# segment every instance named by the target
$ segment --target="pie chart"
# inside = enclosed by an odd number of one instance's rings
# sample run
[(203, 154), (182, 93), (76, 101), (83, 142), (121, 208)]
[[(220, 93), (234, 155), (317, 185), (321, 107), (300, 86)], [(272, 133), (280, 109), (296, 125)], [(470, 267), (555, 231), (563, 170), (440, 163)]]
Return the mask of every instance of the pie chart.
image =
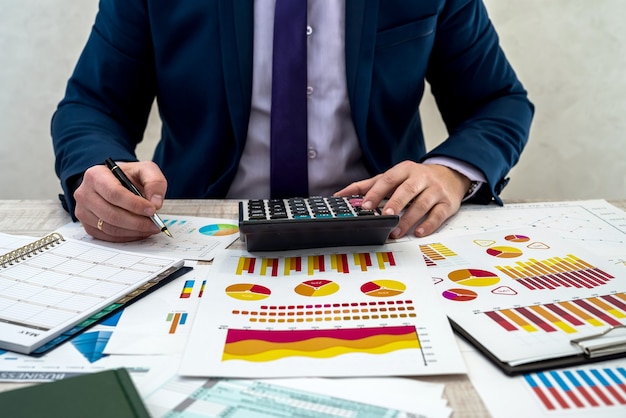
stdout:
[(263, 286), (254, 284), (246, 283), (240, 283), (228, 286), (225, 291), (227, 295), (235, 299), (250, 301), (255, 301), (264, 299), (270, 296), (271, 292), (268, 288)]
[(522, 255), (522, 251), (514, 247), (502, 246), (496, 246), (490, 248), (486, 250), (487, 254), (499, 258), (513, 258), (518, 257)]
[(530, 240), (531, 239), (527, 236), (515, 234), (511, 234), (504, 237), (504, 238), (506, 241), (515, 242), (526, 242)]
[(463, 269), (453, 271), (448, 274), (448, 278), (454, 282), (461, 285), (478, 287), (479, 286), (489, 286), (497, 284), (500, 280), (498, 276), (488, 271), (477, 269)]
[(199, 232), (204, 235), (213, 236), (225, 236), (234, 234), (239, 232), (237, 225), (227, 224), (210, 224), (199, 228)]
[(476, 299), (477, 295), (476, 293), (470, 290), (457, 288), (452, 288), (454, 289), (449, 289), (443, 292), (442, 295), (445, 298), (452, 301), (457, 301), (461, 302), (470, 301)]
[(365, 283), (361, 286), (360, 291), (369, 296), (378, 297), (386, 297), (395, 296), (403, 293), (406, 289), (406, 285), (400, 282), (392, 280), (376, 280)]
[(311, 297), (327, 296), (333, 294), (339, 290), (339, 285), (333, 281), (325, 280), (311, 280), (300, 283), (294, 290), (297, 294), (304, 296)]

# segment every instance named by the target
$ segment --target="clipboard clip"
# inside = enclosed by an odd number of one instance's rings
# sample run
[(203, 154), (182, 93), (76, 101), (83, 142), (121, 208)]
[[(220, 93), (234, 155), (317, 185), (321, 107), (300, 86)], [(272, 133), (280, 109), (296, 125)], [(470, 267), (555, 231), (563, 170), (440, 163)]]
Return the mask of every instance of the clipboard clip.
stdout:
[(615, 339), (609, 342), (592, 344), (588, 345), (584, 344), (585, 341), (589, 341), (598, 340), (610, 333), (616, 330), (622, 329), (626, 330), (626, 325), (623, 324), (619, 325), (611, 326), (600, 333), (579, 338), (570, 340), (570, 343), (577, 346), (587, 358), (594, 358), (621, 353), (626, 353), (626, 333), (623, 337)]

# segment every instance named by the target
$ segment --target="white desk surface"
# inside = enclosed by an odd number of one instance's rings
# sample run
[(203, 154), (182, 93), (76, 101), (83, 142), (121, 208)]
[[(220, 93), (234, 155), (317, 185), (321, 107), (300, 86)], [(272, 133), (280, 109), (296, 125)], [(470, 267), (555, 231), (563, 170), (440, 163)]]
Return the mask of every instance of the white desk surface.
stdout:
[[(18, 234), (36, 236), (41, 236), (53, 231), (71, 221), (68, 214), (63, 210), (58, 200), (0, 200), (0, 232), (11, 234)], [(452, 417), (488, 417), (489, 413), (466, 375), (419, 377), (418, 380), (436, 383), (443, 383), (445, 387), (444, 395), (453, 411)], [(163, 213), (193, 216), (237, 219), (238, 215), (237, 201), (231, 200), (167, 200), (161, 212)], [(28, 384), (22, 383), (0, 383), (0, 391), (21, 387)], [(626, 201), (610, 201), (615, 205), (626, 210)], [(238, 240), (233, 245), (238, 246)]]

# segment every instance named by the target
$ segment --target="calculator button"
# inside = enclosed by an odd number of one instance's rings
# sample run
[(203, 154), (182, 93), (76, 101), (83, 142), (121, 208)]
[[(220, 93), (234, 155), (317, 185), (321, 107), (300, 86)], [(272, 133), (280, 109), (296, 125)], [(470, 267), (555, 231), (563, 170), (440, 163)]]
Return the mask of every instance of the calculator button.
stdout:
[(315, 217), (318, 218), (332, 218), (333, 216), (332, 214), (328, 212), (329, 213), (319, 213), (315, 214)]
[(288, 218), (288, 216), (286, 212), (274, 212), (276, 213), (270, 214), (270, 219), (284, 219)]
[(266, 219), (266, 216), (265, 211), (259, 212), (253, 211), (255, 212), (250, 212), (248, 216), (249, 219), (256, 220)]

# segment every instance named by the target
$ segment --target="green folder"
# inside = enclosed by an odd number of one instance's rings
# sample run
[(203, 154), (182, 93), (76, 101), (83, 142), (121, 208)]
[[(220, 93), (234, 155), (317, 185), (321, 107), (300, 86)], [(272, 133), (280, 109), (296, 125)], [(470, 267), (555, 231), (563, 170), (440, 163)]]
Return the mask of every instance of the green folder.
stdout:
[(0, 393), (0, 413), (3, 417), (20, 418), (56, 417), (71, 418), (96, 418), (101, 417), (105, 418), (150, 417), (150, 416), (126, 369), (121, 368), (94, 373), (81, 375), (47, 383), (43, 383)]

